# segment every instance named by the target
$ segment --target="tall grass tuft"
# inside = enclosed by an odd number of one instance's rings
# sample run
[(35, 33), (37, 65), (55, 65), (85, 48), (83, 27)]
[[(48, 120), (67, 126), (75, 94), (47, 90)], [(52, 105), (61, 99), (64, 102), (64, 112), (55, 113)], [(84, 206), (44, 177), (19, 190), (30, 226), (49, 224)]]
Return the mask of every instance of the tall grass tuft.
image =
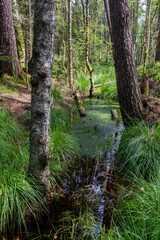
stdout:
[(116, 160), (115, 164), (118, 165), (118, 170), (122, 176), (126, 176), (126, 178), (137, 177), (144, 177), (145, 179), (149, 179), (154, 178), (159, 170), (160, 162), (160, 127), (150, 126), (143, 124), (139, 123), (139, 124), (129, 127), (125, 129), (122, 135), (118, 151), (116, 155)]

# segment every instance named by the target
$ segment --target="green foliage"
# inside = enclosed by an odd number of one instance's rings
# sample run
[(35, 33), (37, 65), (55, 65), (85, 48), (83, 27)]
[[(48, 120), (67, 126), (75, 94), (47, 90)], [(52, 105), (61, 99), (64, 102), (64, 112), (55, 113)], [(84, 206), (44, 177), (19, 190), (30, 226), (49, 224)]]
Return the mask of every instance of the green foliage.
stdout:
[(120, 174), (125, 175), (127, 178), (136, 176), (137, 177), (143, 176), (144, 178), (149, 179), (154, 178), (154, 176), (157, 175), (158, 170), (159, 172), (160, 160), (160, 128), (158, 127), (153, 126), (149, 126), (145, 124), (136, 124), (138, 125), (131, 126), (124, 130), (122, 135), (118, 151), (116, 155), (116, 167), (118, 163), (118, 166)]
[(140, 180), (137, 182), (136, 189), (129, 191), (125, 192), (126, 198), (119, 200), (119, 208), (114, 210), (114, 215), (111, 229), (109, 233), (110, 240), (124, 240), (128, 239), (133, 240), (155, 240), (160, 239), (160, 211), (159, 213), (160, 205), (160, 176), (158, 173), (158, 177), (154, 178), (154, 182), (149, 183), (143, 180)]
[(61, 92), (60, 88), (56, 85), (54, 85), (51, 89), (51, 96), (53, 100), (54, 106), (60, 105), (60, 104), (64, 102), (64, 99)]
[[(152, 61), (151, 63), (147, 64), (146, 69), (146, 74), (148, 75), (150, 79), (152, 78), (157, 81), (160, 82), (160, 70), (159, 72), (160, 66), (160, 62), (154, 62)], [(141, 79), (143, 72), (143, 66), (139, 66), (137, 69), (138, 80), (141, 81)]]

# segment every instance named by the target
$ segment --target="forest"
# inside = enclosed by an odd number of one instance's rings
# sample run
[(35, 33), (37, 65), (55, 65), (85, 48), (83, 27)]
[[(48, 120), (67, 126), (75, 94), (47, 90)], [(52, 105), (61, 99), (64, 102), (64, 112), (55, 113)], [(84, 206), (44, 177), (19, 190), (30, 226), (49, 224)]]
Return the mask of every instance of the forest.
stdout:
[(160, 0), (0, 0), (0, 239), (5, 240), (119, 240), (160, 240), (160, 235)]

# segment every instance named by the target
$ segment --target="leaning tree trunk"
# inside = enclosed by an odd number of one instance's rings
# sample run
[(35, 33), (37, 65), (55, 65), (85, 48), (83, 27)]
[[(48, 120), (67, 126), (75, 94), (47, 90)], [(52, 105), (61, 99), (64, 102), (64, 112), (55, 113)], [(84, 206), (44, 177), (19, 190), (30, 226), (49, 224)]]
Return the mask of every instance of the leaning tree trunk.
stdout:
[(155, 61), (160, 61), (160, 8), (159, 6), (159, 11), (158, 24), (158, 34), (157, 45), (156, 50)]
[(29, 66), (31, 73), (31, 83), (32, 87), (31, 100), (31, 118), (30, 141), (30, 149), (29, 170), (29, 174), (30, 174), (42, 182), (48, 191), (48, 179), (50, 174), (49, 167), (49, 161), (50, 157), (49, 152), (49, 136), (50, 120), (51, 98), (51, 75), (53, 63), (53, 53), (54, 31), (54, 6), (55, 0), (45, 1), (47, 0), (36, 0), (35, 3), (34, 29), (33, 52), (32, 58), (29, 64)]
[(90, 98), (92, 98), (94, 93), (94, 86), (93, 73), (94, 69), (91, 66), (89, 60), (89, 40), (90, 24), (90, 20), (89, 5), (89, 0), (86, 0), (86, 64), (88, 71), (90, 75)]
[(21, 74), (21, 70), (18, 58), (16, 42), (15, 33), (13, 23), (12, 9), (11, 4), (11, 0), (1, 0), (0, 3), (0, 68), (6, 73), (13, 73), (17, 75), (19, 75)]
[(140, 120), (143, 108), (140, 90), (138, 84), (134, 55), (134, 51), (133, 47), (131, 29), (129, 11), (128, 0), (110, 0), (109, 2), (111, 18), (112, 31), (113, 47), (114, 56), (116, 73), (117, 83), (117, 88), (120, 106), (121, 111), (123, 120), (125, 124), (129, 124), (132, 117)]

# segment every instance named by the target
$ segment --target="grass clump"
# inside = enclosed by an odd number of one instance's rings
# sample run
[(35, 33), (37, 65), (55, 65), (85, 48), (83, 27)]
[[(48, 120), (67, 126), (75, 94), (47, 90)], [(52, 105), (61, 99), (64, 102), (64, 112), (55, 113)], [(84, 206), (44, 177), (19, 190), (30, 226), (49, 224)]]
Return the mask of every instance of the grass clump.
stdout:
[(120, 200), (119, 204), (119, 208), (115, 209), (112, 224), (111, 230), (109, 231), (109, 235), (111, 235), (110, 239), (119, 240), (124, 240), (128, 239), (133, 240), (155, 240), (160, 239), (160, 211), (159, 213), (160, 207), (160, 174), (157, 175), (159, 176), (155, 178), (153, 182), (149, 183), (144, 180), (139, 180), (136, 184), (135, 189), (130, 191), (131, 192), (126, 192), (126, 197)]
[(16, 231), (21, 231), (22, 224), (26, 228), (27, 217), (31, 214), (36, 218), (36, 212), (37, 212), (44, 207), (44, 201), (42, 192), (39, 187), (35, 183), (35, 181), (30, 179), (26, 177), (22, 171), (18, 171), (16, 168), (11, 170), (11, 168), (8, 170), (0, 170), (0, 207), (1, 205), (0, 212), (0, 224), (1, 222), (0, 229), (4, 234), (7, 230), (13, 233), (16, 228)]
[(143, 124), (139, 123), (139, 124), (129, 127), (125, 129), (122, 135), (118, 151), (116, 155), (116, 165), (118, 165), (120, 174), (128, 178), (139, 177), (144, 177), (145, 179), (149, 179), (154, 178), (159, 170), (160, 162), (160, 127), (150, 126)]

